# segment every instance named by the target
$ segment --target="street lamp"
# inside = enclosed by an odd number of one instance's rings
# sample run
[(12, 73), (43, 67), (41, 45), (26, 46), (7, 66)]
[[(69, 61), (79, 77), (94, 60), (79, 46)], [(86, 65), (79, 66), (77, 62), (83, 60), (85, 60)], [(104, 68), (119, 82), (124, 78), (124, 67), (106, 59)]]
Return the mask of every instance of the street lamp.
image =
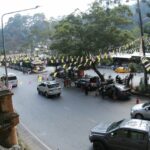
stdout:
[(6, 57), (5, 43), (4, 36), (3, 22), (3, 20), (4, 16), (15, 13), (26, 11), (36, 9), (40, 7), (41, 6), (37, 6), (32, 8), (20, 10), (6, 13), (1, 16), (1, 20), (2, 34), (2, 46), (4, 58), (5, 72), (6, 77), (5, 82), (6, 87), (8, 87), (8, 76), (7, 67), (6, 60), (7, 62)]

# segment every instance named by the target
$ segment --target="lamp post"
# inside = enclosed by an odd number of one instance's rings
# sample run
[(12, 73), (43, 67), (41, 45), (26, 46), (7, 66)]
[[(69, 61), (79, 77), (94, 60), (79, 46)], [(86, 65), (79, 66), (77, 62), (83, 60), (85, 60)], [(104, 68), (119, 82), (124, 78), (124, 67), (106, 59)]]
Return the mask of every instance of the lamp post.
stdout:
[(26, 11), (36, 9), (40, 7), (41, 6), (37, 6), (35, 7), (26, 9), (15, 11), (10, 12), (6, 13), (1, 16), (1, 21), (2, 35), (2, 46), (4, 58), (5, 73), (6, 77), (5, 84), (7, 88), (8, 86), (8, 74), (7, 69), (7, 65), (6, 61), (7, 63), (6, 55), (5, 44), (4, 33), (3, 24), (3, 20), (4, 16), (15, 13)]

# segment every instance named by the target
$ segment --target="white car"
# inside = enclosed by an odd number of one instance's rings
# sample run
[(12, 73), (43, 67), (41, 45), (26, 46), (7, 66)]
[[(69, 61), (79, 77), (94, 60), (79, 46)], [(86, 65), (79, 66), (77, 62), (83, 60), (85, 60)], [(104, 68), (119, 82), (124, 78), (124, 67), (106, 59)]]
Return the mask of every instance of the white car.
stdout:
[[(17, 87), (18, 85), (18, 79), (16, 74), (12, 73), (8, 73), (7, 77), (8, 81), (8, 85), (12, 87)], [(6, 81), (6, 75), (2, 75), (0, 78), (0, 79), (4, 84)]]
[(40, 83), (37, 87), (37, 89), (38, 93), (47, 96), (45, 97), (54, 96), (60, 96), (61, 94), (61, 87), (59, 83), (60, 82), (58, 82), (54, 80), (52, 81), (44, 81)]
[(136, 104), (136, 105), (132, 107), (131, 111), (130, 115), (131, 113), (131, 118), (144, 119), (150, 119), (150, 102), (145, 102), (147, 103)]

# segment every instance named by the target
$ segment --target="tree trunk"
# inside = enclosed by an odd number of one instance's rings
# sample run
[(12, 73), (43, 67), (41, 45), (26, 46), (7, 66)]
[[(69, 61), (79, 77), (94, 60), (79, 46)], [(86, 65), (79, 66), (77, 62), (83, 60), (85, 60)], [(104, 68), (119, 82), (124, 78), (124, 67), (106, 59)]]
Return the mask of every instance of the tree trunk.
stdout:
[(92, 63), (92, 68), (97, 74), (103, 83), (105, 80), (104, 76), (100, 73), (98, 69), (96, 68), (95, 63)]

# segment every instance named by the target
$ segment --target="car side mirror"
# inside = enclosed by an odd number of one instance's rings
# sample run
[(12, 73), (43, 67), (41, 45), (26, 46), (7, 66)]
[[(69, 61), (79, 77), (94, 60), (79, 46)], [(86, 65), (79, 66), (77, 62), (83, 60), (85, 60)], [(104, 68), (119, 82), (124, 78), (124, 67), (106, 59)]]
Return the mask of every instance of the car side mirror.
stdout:
[(146, 108), (144, 109), (147, 111), (150, 109)]

